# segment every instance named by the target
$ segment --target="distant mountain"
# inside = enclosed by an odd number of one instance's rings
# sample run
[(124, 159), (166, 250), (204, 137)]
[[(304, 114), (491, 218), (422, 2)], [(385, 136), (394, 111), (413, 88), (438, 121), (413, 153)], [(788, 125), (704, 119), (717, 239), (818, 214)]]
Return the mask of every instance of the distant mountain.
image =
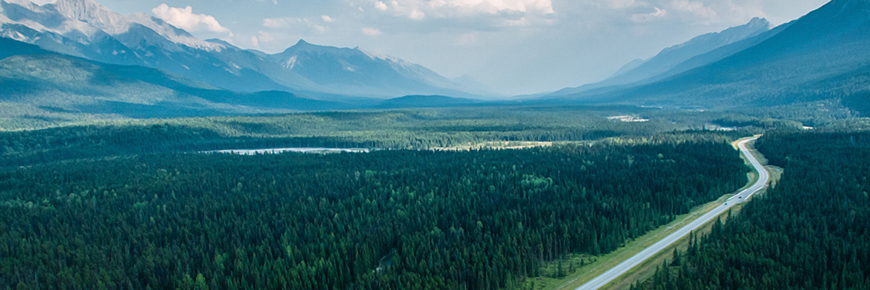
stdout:
[(646, 84), (680, 74), (689, 70), (713, 63), (756, 45), (776, 35), (790, 26), (794, 22), (789, 22), (771, 29), (768, 31), (752, 37), (717, 48), (709, 52), (691, 58), (675, 66), (666, 72), (644, 80)]
[(723, 108), (757, 106), (773, 106), (824, 100), (837, 100), (857, 108), (866, 107), (870, 95), (870, 32), (870, 0), (834, 0), (788, 25), (775, 34), (752, 46), (720, 60), (654, 83), (616, 90), (605, 94), (575, 94), (568, 97), (588, 102), (633, 103), (708, 108)]
[(410, 95), (402, 97), (386, 100), (375, 107), (378, 108), (421, 108), (444, 107), (448, 107), (465, 106), (479, 104), (482, 102), (477, 100), (476, 100), (434, 95), (427, 96), (421, 95)]
[(222, 88), (239, 91), (281, 90), (302, 89), (317, 88), (302, 77), (283, 70), (252, 53), (221, 43), (203, 41), (161, 20), (142, 13), (120, 15), (91, 0), (59, 0), (55, 3), (39, 6), (27, 0), (1, 0), (0, 5), (0, 36), (34, 44), (51, 51), (111, 64), (138, 65), (156, 68), (212, 84)]
[(105, 64), (57, 54), (33, 54), (13, 56), (0, 60), (0, 105), (33, 115), (54, 111), (85, 114), (97, 114), (141, 118), (206, 116), (244, 114), (271, 112), (286, 112), (302, 110), (329, 110), (357, 108), (353, 105), (302, 98), (286, 92), (277, 91), (250, 93), (239, 93), (223, 90), (207, 84), (155, 69), (138, 66), (126, 66)]
[[(660, 53), (646, 61), (636, 60), (626, 65), (611, 77), (602, 82), (586, 85), (576, 88), (571, 88), (558, 91), (553, 95), (565, 95), (603, 87), (633, 84), (667, 73), (677, 74), (672, 69), (695, 57), (708, 53), (718, 48), (758, 36), (770, 30), (770, 24), (766, 19), (755, 18), (745, 25), (730, 28), (717, 33), (710, 33), (695, 37), (687, 42), (664, 49)], [(684, 71), (695, 67), (680, 66), (680, 70)], [(695, 63), (699, 66), (708, 63)]]
[(331, 89), (331, 92), (349, 94), (384, 95), (383, 96), (427, 93), (428, 94), (445, 94), (467, 96), (472, 94), (464, 92), (462, 86), (422, 66), (410, 63), (394, 57), (382, 56), (355, 48), (341, 48), (316, 45), (300, 40), (297, 44), (280, 53), (271, 55), (269, 59), (283, 67), (301, 75), (321, 86)]
[[(110, 64), (152, 67), (200, 81), (225, 89), (244, 92), (267, 91), (279, 91), (326, 96), (335, 94), (352, 95), (375, 95), (385, 97), (412, 94), (446, 94), (467, 96), (474, 95), (463, 91), (463, 87), (421, 66), (408, 63), (395, 58), (378, 56), (355, 49), (343, 49), (310, 45), (303, 42), (280, 54), (271, 56), (258, 51), (241, 49), (221, 40), (202, 40), (157, 18), (141, 13), (126, 15), (118, 14), (92, 0), (58, 0), (54, 4), (37, 5), (27, 0), (0, 0), (0, 37), (34, 44), (45, 50)], [(290, 58), (294, 58), (294, 66), (287, 65)]]
[(635, 59), (630, 62), (626, 64), (619, 69), (608, 78), (614, 78), (624, 74), (635, 69), (646, 62), (642, 59)]

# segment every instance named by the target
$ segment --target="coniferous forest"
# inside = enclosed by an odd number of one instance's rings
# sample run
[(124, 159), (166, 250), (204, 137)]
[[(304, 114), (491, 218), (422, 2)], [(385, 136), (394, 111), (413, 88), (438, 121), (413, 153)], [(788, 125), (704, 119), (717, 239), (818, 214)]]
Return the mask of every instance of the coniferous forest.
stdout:
[(85, 289), (152, 290), (295, 289), (337, 290), (366, 289), (541, 290), (602, 288), (607, 290), (736, 289), (870, 289), (870, 21), (870, 0), (774, 1), (557, 1), (547, 0), (335, 1), (220, 1), (172, 1), (33, 0), (0, 0), (0, 290)]
[[(486, 289), (513, 288), (520, 279), (538, 276), (541, 264), (569, 253), (603, 254), (697, 206), (743, 186), (748, 169), (724, 136), (700, 135), (690, 138), (667, 134), (631, 145), (607, 142), (515, 150), (445, 151), (383, 150), (370, 153), (238, 155), (179, 153), (126, 155), (114, 157), (67, 160), (3, 169), (0, 178), (0, 289)], [(855, 251), (844, 251), (841, 255), (854, 256)], [(860, 248), (856, 248), (859, 264), (862, 258)], [(855, 186), (853, 180), (846, 180), (850, 189)]]
[(687, 252), (677, 255), (670, 264), (659, 268), (654, 277), (636, 287), (642, 289), (870, 289), (870, 198), (867, 193), (870, 189), (870, 132), (830, 132), (816, 133), (775, 131), (766, 133), (757, 143), (757, 148), (769, 159), (770, 163), (784, 168), (783, 179), (765, 194), (746, 205), (740, 214), (724, 224), (716, 224), (710, 234), (693, 242)]

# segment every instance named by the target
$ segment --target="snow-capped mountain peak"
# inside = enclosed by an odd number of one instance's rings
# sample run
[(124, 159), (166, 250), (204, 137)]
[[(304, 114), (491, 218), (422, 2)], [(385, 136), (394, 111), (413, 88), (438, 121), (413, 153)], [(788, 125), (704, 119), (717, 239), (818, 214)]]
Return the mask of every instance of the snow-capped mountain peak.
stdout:
[(58, 0), (54, 5), (57, 11), (62, 15), (70, 19), (76, 19), (97, 26), (104, 28), (110, 28), (124, 24), (123, 17), (120, 15), (108, 9), (94, 1), (88, 0)]
[(371, 93), (388, 91), (393, 95), (411, 94), (420, 92), (453, 93), (465, 90), (463, 86), (444, 77), (422, 66), (405, 61), (399, 58), (377, 54), (358, 48), (344, 48), (316, 45), (300, 40), (293, 46), (278, 54), (270, 55), (269, 59), (285, 68), (302, 75), (320, 85), (345, 91), (370, 91)]
[(385, 55), (378, 54), (370, 51), (361, 49), (357, 46), (355, 49), (371, 58), (371, 59), (376, 60), (382, 60), (396, 63), (405, 66), (409, 66), (414, 64), (411, 63), (396, 57)]
[(244, 91), (278, 90), (320, 92), (330, 94), (364, 95), (390, 97), (412, 94), (447, 94), (459, 96), (468, 96), (463, 87), (424, 67), (392, 57), (382, 56), (355, 48), (343, 48), (315, 45), (302, 40), (282, 53), (270, 55), (258, 51), (244, 50), (220, 40), (202, 40), (157, 18), (145, 13), (119, 14), (93, 0), (58, 0), (52, 3), (39, 5), (27, 0), (0, 0), (0, 36), (34, 44), (46, 50), (105, 63), (153, 67), (214, 85), (226, 89)]
[[(166, 22), (143, 13), (138, 13), (127, 15), (121, 15), (92, 0), (58, 0), (54, 3), (39, 5), (27, 0), (2, 0), (3, 4), (2, 15), (8, 20), (2, 22), (22, 25), (37, 31), (50, 32), (69, 37), (91, 41), (104, 35), (117, 36), (132, 33), (143, 33), (134, 27), (142, 26), (154, 32), (163, 39), (146, 39), (146, 45), (161, 45), (168, 49), (178, 50), (165, 43), (166, 40), (177, 45), (213, 51), (223, 49), (223, 45), (204, 41), (196, 38), (185, 31), (174, 27)], [(141, 41), (135, 37), (118, 37), (118, 40), (128, 46), (134, 47), (140, 45)]]

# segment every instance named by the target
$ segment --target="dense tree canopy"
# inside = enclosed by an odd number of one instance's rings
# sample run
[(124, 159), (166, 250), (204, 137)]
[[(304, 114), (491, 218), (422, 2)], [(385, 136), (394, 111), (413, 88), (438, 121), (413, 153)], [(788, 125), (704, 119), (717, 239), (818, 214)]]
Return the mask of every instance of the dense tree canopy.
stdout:
[(457, 152), (386, 150), (363, 154), (286, 154), (247, 156), (179, 153), (151, 154), (57, 162), (0, 170), (0, 288), (119, 289), (422, 289), (498, 289), (521, 277), (537, 276), (541, 263), (571, 252), (599, 254), (611, 251), (625, 242), (663, 224), (693, 207), (714, 199), (745, 184), (746, 169), (737, 152), (721, 137), (680, 138), (676, 135), (666, 135), (652, 142), (631, 140), (519, 150), (492, 150)]
[[(397, 149), (425, 149), (442, 147), (465, 146), (495, 141), (550, 142), (556, 141), (587, 142), (613, 137), (653, 136), (661, 133), (689, 129), (701, 129), (712, 116), (685, 113), (669, 115), (657, 110), (619, 107), (610, 108), (558, 107), (502, 108), (446, 109), (360, 112), (330, 112), (244, 117), (187, 118), (183, 119), (119, 121), (35, 130), (0, 132), (0, 167), (29, 165), (62, 160), (151, 153), (167, 153), (230, 149), (297, 147), (329, 147)], [(774, 120), (761, 121), (730, 115), (714, 121), (731, 126), (743, 127), (751, 131), (729, 132), (729, 136), (743, 136), (760, 128), (796, 125)], [(650, 122), (624, 122), (604, 118), (615, 114), (628, 114), (650, 118)]]
[(643, 289), (870, 289), (870, 190), (870, 132), (815, 133), (778, 131), (768, 133), (757, 142), (757, 147), (773, 164), (784, 167), (783, 179), (762, 197), (746, 205), (740, 214), (724, 225), (717, 225), (711, 234), (693, 244), (680, 260), (672, 264), (669, 271), (662, 270), (652, 279), (640, 285)]

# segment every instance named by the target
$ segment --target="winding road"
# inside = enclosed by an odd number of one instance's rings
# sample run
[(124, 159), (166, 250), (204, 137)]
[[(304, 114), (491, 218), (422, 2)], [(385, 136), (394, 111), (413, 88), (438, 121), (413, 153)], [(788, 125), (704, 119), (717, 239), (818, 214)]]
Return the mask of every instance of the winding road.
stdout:
[(746, 147), (746, 143), (759, 139), (756, 137), (753, 138), (744, 140), (738, 143), (739, 149), (759, 174), (758, 180), (751, 186), (745, 189), (729, 199), (723, 204), (710, 211), (694, 221), (628, 259), (576, 289), (578, 290), (597, 289), (601, 288), (643, 262), (700, 227), (716, 218), (736, 204), (744, 202), (759, 190), (766, 186), (769, 180), (769, 174), (760, 163), (749, 151)]

